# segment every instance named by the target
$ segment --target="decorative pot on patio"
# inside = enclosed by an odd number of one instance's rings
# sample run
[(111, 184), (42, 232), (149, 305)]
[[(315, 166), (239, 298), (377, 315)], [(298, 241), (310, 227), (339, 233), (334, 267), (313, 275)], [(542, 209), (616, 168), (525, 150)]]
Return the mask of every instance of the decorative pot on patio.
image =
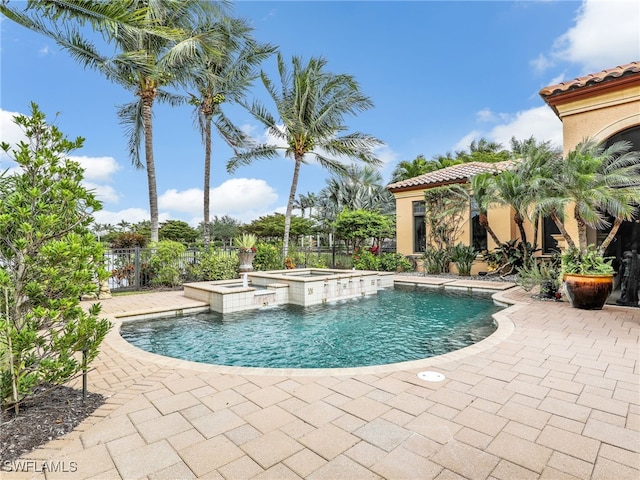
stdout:
[(257, 252), (251, 251), (239, 251), (238, 256), (240, 263), (239, 270), (241, 273), (248, 272), (252, 272), (253, 268), (252, 263)]
[(579, 309), (598, 310), (602, 309), (613, 288), (613, 274), (569, 274), (567, 273), (563, 275), (563, 288), (572, 306)]

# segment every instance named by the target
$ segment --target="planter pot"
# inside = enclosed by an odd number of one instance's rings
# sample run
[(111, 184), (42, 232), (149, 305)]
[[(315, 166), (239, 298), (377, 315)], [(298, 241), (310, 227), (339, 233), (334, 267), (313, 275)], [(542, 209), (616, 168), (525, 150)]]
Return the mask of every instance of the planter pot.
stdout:
[(593, 275), (565, 274), (563, 277), (563, 288), (572, 306), (579, 309), (598, 310), (602, 309), (613, 288), (613, 275)]
[(253, 270), (252, 262), (256, 254), (255, 252), (238, 252), (238, 256), (240, 263), (239, 271), (242, 273), (247, 272), (252, 272)]

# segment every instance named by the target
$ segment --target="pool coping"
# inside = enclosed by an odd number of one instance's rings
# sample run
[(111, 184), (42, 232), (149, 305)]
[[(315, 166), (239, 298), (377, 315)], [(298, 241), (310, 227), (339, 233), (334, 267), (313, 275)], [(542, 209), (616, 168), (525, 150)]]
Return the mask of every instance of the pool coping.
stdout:
[(251, 375), (286, 377), (315, 376), (347, 376), (373, 374), (429, 368), (444, 362), (460, 360), (487, 350), (502, 342), (512, 334), (515, 327), (509, 315), (526, 305), (507, 296), (508, 291), (518, 288), (511, 282), (490, 282), (469, 280), (443, 279), (434, 279), (427, 277), (414, 277), (404, 276), (395, 278), (394, 284), (459, 291), (485, 293), (492, 293), (491, 297), (495, 304), (506, 308), (492, 315), (497, 327), (494, 333), (479, 342), (452, 352), (423, 359), (381, 365), (337, 368), (275, 368), (230, 366), (209, 364), (173, 358), (145, 351), (127, 342), (120, 334), (120, 328), (123, 323), (151, 318), (169, 318), (187, 313), (197, 313), (209, 310), (207, 302), (190, 302), (196, 304), (190, 307), (174, 309), (161, 308), (132, 311), (117, 313), (110, 317), (113, 327), (106, 337), (110, 345), (120, 353), (133, 357), (137, 360), (151, 362), (164, 367), (222, 374)]

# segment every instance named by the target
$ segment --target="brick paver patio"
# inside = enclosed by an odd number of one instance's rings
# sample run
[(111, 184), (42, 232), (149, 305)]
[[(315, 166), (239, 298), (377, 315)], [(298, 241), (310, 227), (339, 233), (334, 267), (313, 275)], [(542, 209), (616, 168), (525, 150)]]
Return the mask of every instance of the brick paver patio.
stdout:
[[(514, 304), (497, 315), (500, 326), (495, 334), (479, 344), (439, 357), (393, 366), (333, 370), (281, 371), (210, 366), (170, 359), (140, 351), (122, 340), (115, 329), (108, 335), (90, 378), (90, 389), (108, 396), (106, 403), (72, 433), (47, 444), (15, 462), (5, 465), (0, 478), (93, 479), (361, 479), (524, 479), (591, 479), (616, 480), (640, 478), (640, 386), (639, 341), (640, 309), (606, 306), (601, 312), (572, 309), (565, 303), (534, 301), (518, 288), (499, 293), (497, 300)], [(112, 318), (127, 313), (141, 314), (174, 308), (186, 311), (204, 306), (176, 291), (119, 297), (103, 302), (103, 313)], [(442, 382), (428, 382), (416, 377), (423, 370), (434, 370), (447, 376)]]

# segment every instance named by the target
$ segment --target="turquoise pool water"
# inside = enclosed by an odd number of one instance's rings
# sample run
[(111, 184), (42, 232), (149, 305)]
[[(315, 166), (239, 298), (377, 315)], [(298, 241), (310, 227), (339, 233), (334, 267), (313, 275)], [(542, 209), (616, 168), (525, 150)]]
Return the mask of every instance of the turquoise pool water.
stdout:
[(205, 313), (175, 318), (131, 322), (121, 325), (121, 335), (133, 345), (150, 352), (176, 358), (219, 365), (280, 368), (333, 368), (378, 365), (420, 359), (442, 354), (473, 344), (489, 336), (496, 328), (491, 316), (500, 309), (488, 298), (420, 289), (397, 288), (393, 290), (384, 290), (373, 296), (304, 308), (291, 305), (267, 308), (231, 314)]

